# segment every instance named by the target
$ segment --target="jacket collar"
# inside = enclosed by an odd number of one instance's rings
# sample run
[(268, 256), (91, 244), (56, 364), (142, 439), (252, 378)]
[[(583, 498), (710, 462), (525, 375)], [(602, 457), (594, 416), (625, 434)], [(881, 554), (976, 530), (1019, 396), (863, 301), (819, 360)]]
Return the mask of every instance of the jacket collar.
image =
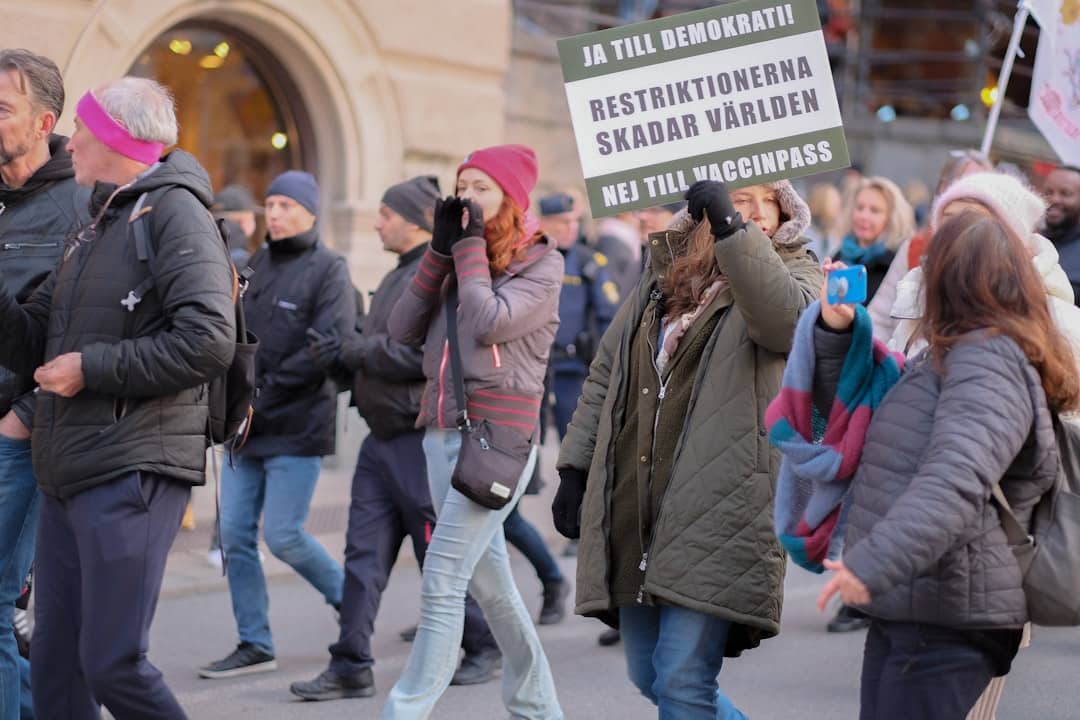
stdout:
[(267, 245), (271, 255), (291, 255), (301, 253), (315, 246), (318, 242), (318, 231), (316, 226), (305, 232), (288, 238), (284, 238), (280, 240), (272, 240), (267, 235)]
[(430, 243), (425, 242), (412, 249), (404, 253), (399, 255), (399, 259), (398, 266), (399, 268), (407, 265), (420, 258), (429, 246)]

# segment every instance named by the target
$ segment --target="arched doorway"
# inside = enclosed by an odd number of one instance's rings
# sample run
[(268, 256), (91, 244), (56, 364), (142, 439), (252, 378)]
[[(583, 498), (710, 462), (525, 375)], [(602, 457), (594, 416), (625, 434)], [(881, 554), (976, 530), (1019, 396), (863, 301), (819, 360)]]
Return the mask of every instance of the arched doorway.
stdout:
[(176, 100), (180, 132), (178, 145), (196, 156), (209, 172), (215, 191), (236, 183), (249, 189), (255, 198), (261, 199), (272, 178), (284, 170), (301, 168), (318, 174), (316, 140), (297, 89), (274, 55), (256, 40), (229, 26), (205, 20), (190, 20), (174, 26), (151, 41), (129, 70), (130, 74), (154, 78), (170, 89)]

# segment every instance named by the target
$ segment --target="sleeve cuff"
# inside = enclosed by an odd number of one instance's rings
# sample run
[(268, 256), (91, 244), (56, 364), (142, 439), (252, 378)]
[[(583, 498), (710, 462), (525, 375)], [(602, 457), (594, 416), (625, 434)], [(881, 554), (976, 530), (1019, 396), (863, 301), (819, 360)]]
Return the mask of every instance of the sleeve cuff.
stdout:
[(469, 237), (459, 241), (452, 247), (455, 272), (460, 286), (472, 281), (485, 279), (490, 283), (491, 275), (489, 261), (487, 255), (487, 247), (486, 240), (482, 237)]
[(110, 375), (106, 371), (106, 356), (107, 346), (103, 343), (93, 343), (82, 348), (82, 370), (85, 388), (95, 391), (115, 394), (119, 388), (108, 387), (107, 379)]

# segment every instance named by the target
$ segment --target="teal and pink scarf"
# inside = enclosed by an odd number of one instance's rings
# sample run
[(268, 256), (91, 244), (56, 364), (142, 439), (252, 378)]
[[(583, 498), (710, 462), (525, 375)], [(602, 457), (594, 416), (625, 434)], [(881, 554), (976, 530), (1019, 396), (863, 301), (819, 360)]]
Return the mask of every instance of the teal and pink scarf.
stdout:
[(816, 357), (814, 333), (820, 313), (820, 302), (815, 302), (804, 312), (798, 324), (780, 392), (765, 411), (770, 441), (781, 451), (783, 458), (778, 481), (774, 514), (776, 534), (797, 565), (821, 574), (825, 558), (839, 557), (846, 518), (846, 498), (859, 461), (872, 414), (903, 371), (903, 356), (890, 352), (882, 342), (873, 339), (872, 323), (865, 307), (857, 305), (850, 346), (845, 356), (832, 406), (827, 419), (817, 413), (812, 399)]

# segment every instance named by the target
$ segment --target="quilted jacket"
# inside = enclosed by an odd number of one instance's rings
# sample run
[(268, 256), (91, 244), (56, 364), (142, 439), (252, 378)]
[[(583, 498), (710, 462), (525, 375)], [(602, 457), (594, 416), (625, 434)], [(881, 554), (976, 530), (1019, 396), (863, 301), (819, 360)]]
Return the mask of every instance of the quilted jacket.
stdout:
[[(694, 386), (651, 539), (643, 589), (652, 599), (724, 618), (755, 632), (745, 648), (779, 632), (785, 557), (773, 533), (772, 509), (779, 458), (768, 442), (763, 417), (767, 404), (778, 392), (785, 360), (799, 315), (818, 293), (823, 279), (819, 266), (798, 242), (778, 247), (753, 224), (716, 244), (716, 260), (731, 283), (717, 298), (723, 312), (698, 361)], [(652, 270), (623, 305), (602, 340), (562, 447), (557, 467), (589, 470), (583, 505), (577, 575), (576, 611), (582, 615), (610, 616), (613, 606), (609, 584), (611, 495), (615, 439), (624, 422), (628, 388), (628, 360), (635, 329), (640, 324), (652, 292), (670, 260), (670, 246), (680, 241), (683, 229), (650, 235)], [(728, 655), (740, 650), (728, 645)]]
[[(912, 361), (876, 411), (868, 431), (859, 467), (854, 478), (843, 562), (867, 587), (873, 600), (862, 609), (877, 618), (969, 629), (1019, 627), (1028, 620), (1020, 570), (1002, 530), (996, 507), (990, 500), (992, 485), (998, 481), (1021, 522), (1026, 524), (1039, 497), (1048, 490), (1056, 478), (1057, 454), (1050, 414), (1038, 375), (1014, 340), (981, 331), (969, 334), (947, 354), (941, 367), (924, 354)], [(816, 342), (819, 358), (826, 352), (825, 333), (819, 329)], [(832, 355), (846, 351), (833, 345)]]

